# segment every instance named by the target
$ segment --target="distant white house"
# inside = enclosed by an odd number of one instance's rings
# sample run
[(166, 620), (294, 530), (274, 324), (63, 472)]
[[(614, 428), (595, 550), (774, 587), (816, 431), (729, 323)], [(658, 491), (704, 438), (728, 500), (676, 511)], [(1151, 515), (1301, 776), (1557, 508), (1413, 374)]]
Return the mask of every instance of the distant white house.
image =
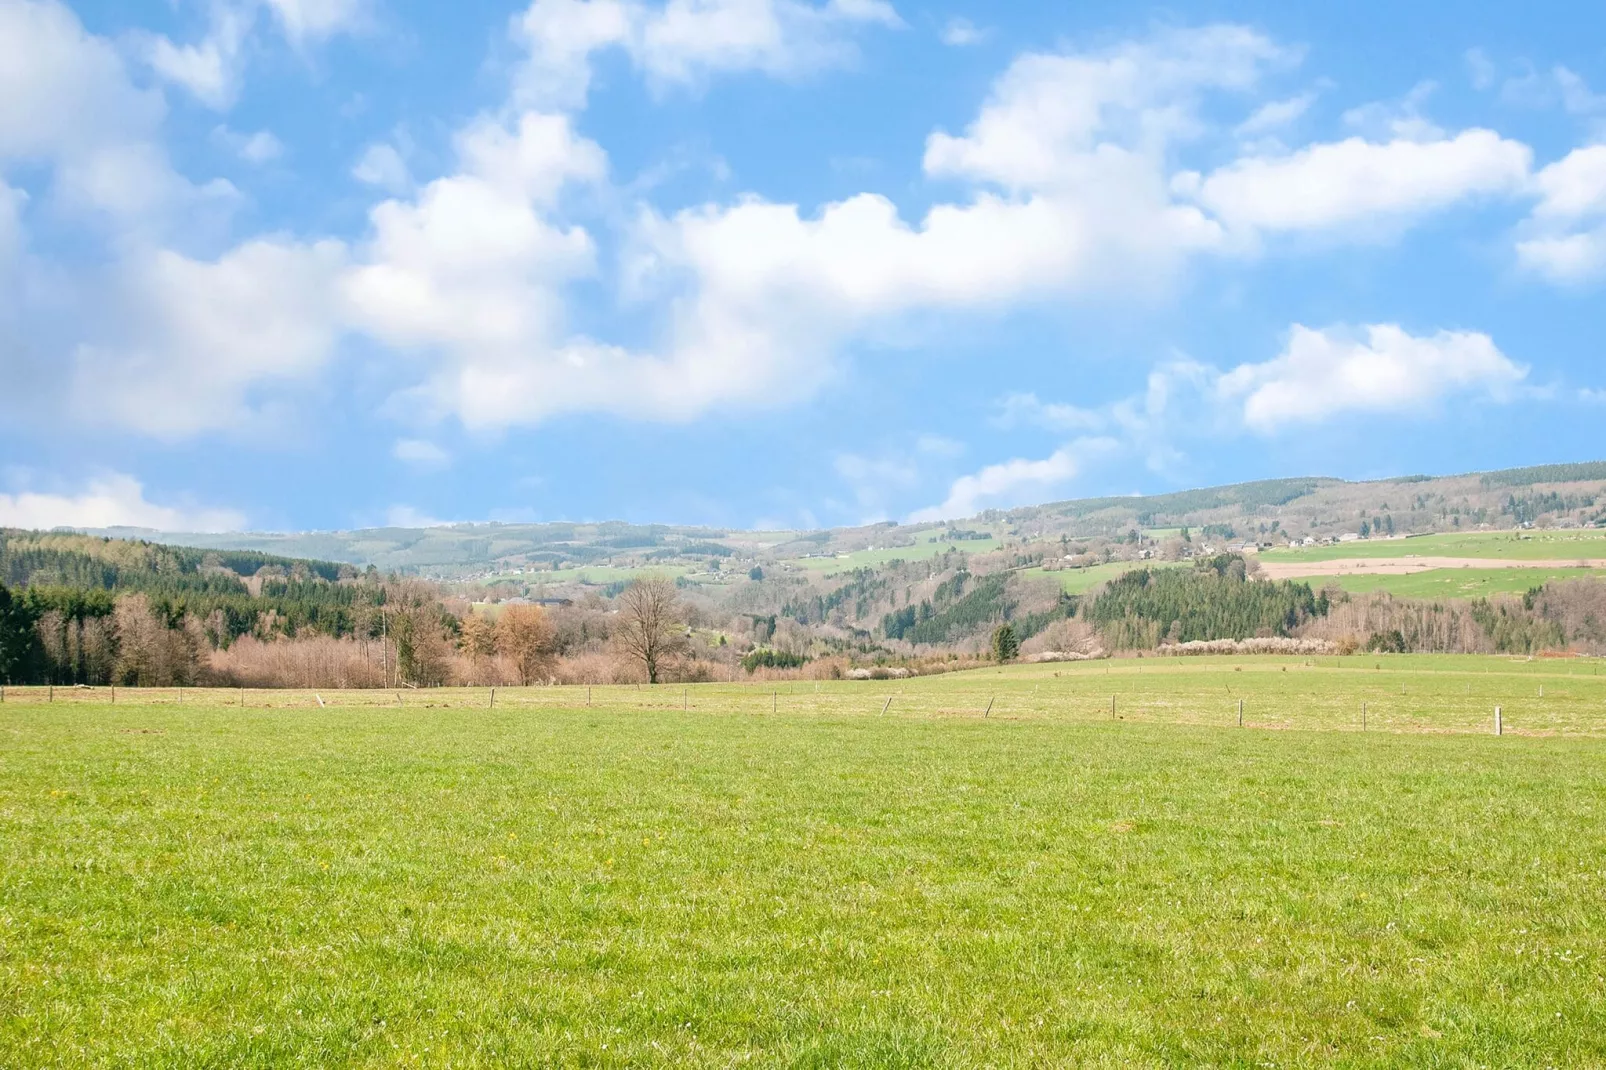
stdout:
[(1360, 540), (1361, 536), (1355, 532), (1347, 532), (1339, 535), (1337, 541), (1341, 543), (1346, 543)]

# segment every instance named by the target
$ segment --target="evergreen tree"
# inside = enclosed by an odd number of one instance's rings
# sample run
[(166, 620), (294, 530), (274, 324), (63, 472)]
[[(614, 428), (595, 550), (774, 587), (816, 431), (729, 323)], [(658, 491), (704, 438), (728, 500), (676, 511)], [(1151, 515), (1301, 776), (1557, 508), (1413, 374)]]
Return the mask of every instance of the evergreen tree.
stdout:
[(997, 628), (992, 634), (992, 650), (995, 660), (1002, 664), (1014, 660), (1019, 654), (1019, 643), (1012, 625), (1006, 622)]
[(36, 641), (34, 626), (36, 614), (23, 598), (14, 597), (5, 584), (0, 584), (0, 684), (25, 682), (29, 678)]

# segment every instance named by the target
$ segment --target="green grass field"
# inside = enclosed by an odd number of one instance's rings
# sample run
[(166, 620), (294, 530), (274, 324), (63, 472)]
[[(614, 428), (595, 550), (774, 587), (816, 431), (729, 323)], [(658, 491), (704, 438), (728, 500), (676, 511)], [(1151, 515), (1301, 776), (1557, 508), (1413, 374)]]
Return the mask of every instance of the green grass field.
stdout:
[[(593, 689), (519, 690), (386, 693), (295, 693), (71, 691), (7, 691), (0, 709), (0, 1066), (1260, 1066), (1606, 1066), (1606, 683), (1595, 662), (1479, 658), (1132, 660), (1018, 667), (904, 681)], [(1494, 738), (1488, 716), (1498, 701), (1511, 731)]]
[(1517, 560), (1549, 560), (1568, 561), (1606, 558), (1606, 531), (1595, 530), (1535, 531), (1504, 531), (1430, 535), (1404, 539), (1369, 539), (1327, 546), (1264, 551), (1261, 556), (1269, 561), (1321, 561), (1374, 557), (1398, 558), (1410, 555)]
[(1096, 586), (1118, 578), (1128, 572), (1141, 568), (1186, 567), (1188, 563), (1152, 561), (1122, 561), (1082, 568), (1069, 568), (1050, 571), (1039, 568), (1023, 569), (1023, 573), (1034, 576), (1046, 576), (1058, 579), (1063, 590), (1070, 594), (1084, 594)]
[(1386, 592), (1399, 597), (1436, 600), (1479, 598), (1500, 594), (1521, 594), (1548, 583), (1584, 578), (1606, 578), (1606, 571), (1580, 569), (1468, 568), (1464, 569), (1436, 569), (1410, 575), (1391, 576), (1371, 575), (1354, 575), (1335, 577), (1313, 577), (1306, 581), (1319, 588), (1329, 582), (1335, 582), (1343, 589), (1352, 593)]

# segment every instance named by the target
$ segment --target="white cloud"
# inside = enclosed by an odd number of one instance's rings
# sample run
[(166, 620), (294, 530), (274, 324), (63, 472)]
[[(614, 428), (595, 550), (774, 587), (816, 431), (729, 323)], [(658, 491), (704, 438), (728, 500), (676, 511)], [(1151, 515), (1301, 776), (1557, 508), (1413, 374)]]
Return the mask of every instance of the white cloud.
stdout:
[(984, 508), (1016, 505), (1028, 501), (1038, 501), (1076, 476), (1081, 469), (1077, 443), (1062, 447), (1046, 458), (1035, 460), (1018, 458), (984, 467), (976, 473), (962, 476), (953, 482), (945, 500), (938, 505), (915, 511), (909, 518), (910, 522), (929, 522), (973, 516)]
[(1175, 185), (1231, 229), (1245, 232), (1333, 230), (1339, 228), (1386, 228), (1478, 196), (1505, 195), (1521, 191), (1528, 179), (1532, 151), (1489, 130), (1473, 129), (1451, 138), (1428, 141), (1395, 140), (1380, 144), (1357, 138), (1311, 146), (1287, 156), (1242, 158), (1204, 177), (1184, 176)]
[(1557, 283), (1582, 283), (1606, 273), (1606, 145), (1593, 145), (1572, 151), (1564, 158), (1542, 169), (1533, 183), (1539, 199), (1515, 246), (1519, 264)]
[(368, 146), (351, 171), (352, 176), (357, 180), (395, 194), (402, 194), (411, 189), (413, 182), (409, 169), (398, 150), (389, 144), (376, 143)]
[(1606, 227), (1578, 232), (1536, 236), (1519, 240), (1516, 245), (1517, 258), (1521, 266), (1560, 284), (1578, 284), (1595, 279), (1606, 273)]
[(1533, 213), (1537, 219), (1570, 222), (1581, 218), (1606, 216), (1606, 145), (1593, 145), (1572, 151), (1564, 158), (1543, 168), (1536, 177), (1534, 185), (1541, 198)]
[[(867, 193), (825, 206), (813, 215), (749, 195), (728, 206), (710, 205), (663, 217), (649, 210), (641, 216), (631, 276), (638, 290), (667, 298), (674, 310), (657, 355), (590, 350), (547, 379), (534, 410), (508, 405), (506, 419), (536, 419), (550, 412), (598, 406), (637, 417), (684, 418), (718, 406), (775, 406), (806, 395), (829, 377), (844, 344), (910, 312), (1010, 307), (1026, 301), (1151, 290), (1163, 286), (1188, 254), (1220, 245), (1221, 230), (1194, 207), (1171, 203), (1163, 172), (1166, 141), (1192, 131), (1195, 99), (1212, 87), (1240, 88), (1283, 53), (1256, 34), (1231, 28), (1210, 28), (1082, 56), (1026, 56), (1012, 64), (975, 123), (960, 137), (937, 133), (927, 142), (926, 167), (931, 174), (998, 182), (1012, 192), (977, 191), (964, 203), (942, 203), (911, 224), (886, 197)], [(637, 387), (627, 394), (605, 389), (604, 374), (625, 376)], [(504, 379), (492, 383), (499, 405), (516, 396)]]
[(823, 5), (799, 0), (671, 0), (659, 6), (627, 0), (535, 0), (514, 22), (514, 34), (531, 52), (519, 76), (519, 103), (540, 108), (572, 108), (584, 103), (591, 76), (590, 55), (605, 48), (622, 47), (655, 86), (695, 84), (715, 74), (752, 70), (778, 77), (794, 77), (851, 60), (856, 53), (847, 34), (861, 25), (899, 26), (901, 22), (892, 6), (882, 0), (828, 0)]
[(1606, 405), (1606, 389), (1601, 389), (1581, 388), (1578, 392), (1578, 399), (1584, 403), (1593, 404)]
[(1381, 324), (1355, 331), (1341, 328), (1317, 330), (1295, 324), (1283, 354), (1265, 363), (1241, 365), (1222, 376), (1216, 388), (1221, 399), (1241, 405), (1243, 422), (1254, 431), (1271, 434), (1293, 425), (1321, 422), (1346, 413), (1417, 413), (1454, 394), (1479, 394), (1499, 399), (1507, 397), (1525, 381), (1528, 369), (1505, 356), (1485, 333), (1441, 330), (1430, 336), (1413, 336), (1397, 325)]
[(433, 350), (446, 358), (430, 390), (437, 404), (475, 424), (504, 423), (507, 409), (534, 401), (548, 392), (547, 372), (585, 363), (582, 349), (559, 353), (564, 304), (559, 286), (593, 270), (594, 247), (585, 229), (551, 223), (548, 212), (564, 184), (597, 180), (605, 171), (606, 159), (596, 145), (575, 136), (565, 117), (525, 114), (512, 129), (487, 121), (473, 123), (457, 140), (463, 171), (427, 184), (413, 201), (390, 200), (371, 212), (374, 234), (342, 286), (356, 323), (392, 345)]
[(446, 466), (450, 461), (450, 455), (438, 445), (427, 440), (406, 438), (395, 441), (391, 454), (398, 460), (420, 469), (434, 469)]
[(459, 522), (434, 517), (410, 505), (401, 504), (392, 506), (387, 512), (386, 521), (387, 526), (401, 528), (431, 528), (452, 526)]
[(953, 17), (942, 28), (940, 38), (943, 43), (952, 47), (967, 47), (982, 43), (990, 33), (986, 30), (978, 27), (970, 20), (962, 17)]
[(1524, 66), (1521, 73), (1507, 78), (1501, 85), (1500, 98), (1503, 103), (1514, 106), (1538, 109), (1558, 108), (1567, 114), (1585, 120), (1599, 134), (1603, 131), (1599, 121), (1606, 113), (1606, 95), (1595, 93), (1583, 77), (1565, 66), (1558, 65), (1543, 71)]
[(5, 42), (4, 60), (0, 62), (0, 167), (17, 162), (49, 166), (55, 182), (54, 192), (66, 208), (107, 222), (123, 237), (154, 238), (180, 223), (193, 227), (198, 217), (228, 212), (237, 198), (232, 186), (222, 180), (196, 186), (175, 172), (157, 137), (166, 110), (160, 93), (135, 87), (115, 49), (106, 40), (87, 33), (71, 10), (54, 0), (12, 0), (0, 4), (0, 40)]
[(213, 130), (213, 139), (245, 162), (255, 165), (262, 165), (282, 156), (286, 147), (271, 131), (263, 130), (248, 135), (231, 130), (226, 126), (220, 125)]
[(1264, 136), (1283, 129), (1292, 124), (1305, 114), (1315, 99), (1315, 93), (1305, 93), (1295, 97), (1267, 102), (1236, 127), (1234, 132), (1240, 138), (1254, 138)]
[(367, 26), (371, 18), (371, 5), (369, 0), (264, 0), (287, 37), (293, 44), (323, 40), (339, 34), (361, 31)]
[(247, 162), (255, 164), (262, 164), (277, 158), (283, 154), (284, 146), (271, 132), (263, 130), (248, 136), (238, 150), (240, 157)]
[(1033, 393), (1012, 393), (999, 400), (994, 424), (1004, 430), (1023, 426), (1036, 427), (1061, 432), (1099, 430), (1110, 422), (1107, 414), (1064, 403), (1044, 403)]
[(189, 92), (204, 105), (220, 112), (231, 108), (239, 97), (247, 56), (245, 45), (258, 22), (259, 9), (266, 6), (288, 41), (296, 48), (342, 33), (360, 30), (369, 20), (368, 0), (212, 0), (208, 33), (195, 44), (179, 44), (164, 35), (139, 33), (131, 37), (136, 51), (158, 77)]
[(71, 10), (53, 0), (10, 0), (0, 5), (0, 39), (7, 43), (0, 71), (0, 156), (36, 161), (85, 156), (104, 143), (148, 136), (162, 119), (165, 109), (159, 92), (137, 90), (130, 82), (115, 49), (104, 40), (87, 33)]
[(1342, 117), (1345, 124), (1372, 141), (1400, 140), (1415, 141), (1436, 141), (1445, 137), (1445, 131), (1422, 114), (1423, 106), (1438, 88), (1436, 82), (1426, 81), (1418, 84), (1403, 97), (1396, 100), (1376, 101), (1347, 110)]
[(930, 175), (959, 177), (994, 184), (1015, 192), (1085, 186), (1109, 157), (1154, 155), (1173, 141), (1197, 132), (1196, 104), (1200, 95), (1207, 90), (1245, 90), (1253, 86), (1268, 65), (1289, 62), (1290, 54), (1256, 32), (1236, 26), (1214, 26), (1196, 30), (1164, 32), (1147, 41), (1128, 43), (1101, 53), (1028, 54), (1016, 60), (995, 85), (981, 113), (961, 137), (935, 132), (927, 141), (925, 168)]
[(162, 506), (149, 502), (139, 481), (129, 475), (111, 474), (91, 481), (79, 494), (55, 494), (25, 491), (12, 494), (0, 494), (0, 526), (32, 529), (136, 527), (168, 531), (206, 532), (240, 530), (246, 519), (239, 512), (223, 509)]
[(132, 259), (122, 267), (122, 304), (131, 311), (112, 342), (83, 345), (76, 355), (73, 392), (76, 413), (85, 422), (111, 422), (160, 438), (174, 439), (209, 430), (258, 430), (257, 419), (269, 406), (264, 387), (303, 380), (323, 368), (338, 335), (333, 290), (346, 253), (339, 243), (328, 241), (308, 245), (264, 238), (241, 245), (215, 261), (198, 261), (164, 249)]
[(219, 3), (212, 8), (212, 24), (205, 38), (197, 44), (179, 45), (163, 35), (139, 35), (135, 39), (139, 51), (155, 73), (165, 81), (181, 86), (205, 105), (216, 110), (226, 110), (236, 102), (240, 88), (243, 62), (240, 51), (255, 15), (249, 9)]
[[(521, 227), (513, 215), (485, 228), (486, 253), (473, 250), (465, 238), (463, 271), (450, 273), (473, 283), (447, 287), (434, 255), (420, 256), (407, 275), (412, 285), (384, 275), (397, 256), (377, 255), (375, 279), (395, 296), (379, 319), (394, 324), (424, 314), (440, 325), (410, 339), (445, 346), (451, 358), (424, 391), (443, 410), (479, 427), (534, 422), (563, 411), (606, 411), (636, 418), (685, 420), (717, 407), (764, 407), (803, 398), (832, 375), (845, 346), (906, 315), (931, 309), (946, 313), (1158, 288), (1192, 255), (1229, 248), (1223, 223), (1246, 236), (1262, 231), (1346, 227), (1346, 235), (1443, 207), (1480, 192), (1509, 192), (1527, 179), (1528, 150), (1487, 131), (1471, 131), (1438, 142), (1355, 140), (1315, 147), (1284, 158), (1254, 158), (1181, 184), (1199, 203), (1179, 203), (1166, 172), (1168, 154), (1205, 128), (1198, 114), (1204, 95), (1252, 89), (1265, 69), (1291, 62), (1293, 55), (1252, 31), (1228, 25), (1165, 33), (1096, 52), (1024, 56), (1010, 64), (978, 116), (960, 136), (937, 132), (926, 141), (925, 170), (982, 185), (966, 201), (937, 205), (920, 220), (906, 222), (889, 199), (867, 192), (805, 214), (796, 206), (748, 197), (664, 216), (645, 209), (626, 260), (631, 294), (672, 310), (655, 346), (639, 352), (563, 334), (561, 284), (592, 268), (584, 232), (554, 228), (533, 212)], [(494, 123), (459, 138), (466, 174), (517, 175), (528, 147), (545, 188), (520, 187), (517, 181), (492, 182), (496, 195), (486, 202), (523, 212), (519, 197), (547, 198), (569, 176), (553, 160), (587, 159), (583, 150), (543, 148), (549, 141)], [(545, 40), (590, 40), (632, 23), (637, 8), (539, 2), (524, 17), (546, 19)], [(375, 213), (380, 242), (464, 176), (440, 181), (408, 209), (392, 204)], [(494, 267), (504, 239), (513, 262), (481, 276), (465, 262)], [(571, 135), (547, 118), (550, 143), (562, 147)], [(443, 233), (481, 233), (473, 228), (439, 225)], [(589, 181), (601, 167), (579, 167)]]

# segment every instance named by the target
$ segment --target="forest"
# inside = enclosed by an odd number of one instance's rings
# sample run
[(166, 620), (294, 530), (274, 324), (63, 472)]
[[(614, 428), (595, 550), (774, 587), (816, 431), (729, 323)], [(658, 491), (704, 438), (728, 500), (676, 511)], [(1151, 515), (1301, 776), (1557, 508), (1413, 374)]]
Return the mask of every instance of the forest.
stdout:
[[(1190, 651), (1210, 643), (1288, 641), (1326, 652), (1606, 653), (1606, 584), (1590, 578), (1545, 583), (1519, 596), (1434, 601), (1346, 593), (1336, 586), (1260, 579), (1254, 558), (1223, 552), (1167, 563), (1136, 562), (1082, 594), (1069, 594), (1037, 565), (1045, 555), (1011, 547), (972, 555), (945, 548), (937, 556), (823, 574), (752, 567), (716, 587), (661, 579), (668, 594), (664, 641), (650, 664), (630, 651), (621, 613), (652, 573), (601, 584), (577, 598), (536, 603), (487, 588), (255, 552), (204, 550), (83, 535), (0, 531), (0, 682), (67, 685), (381, 687), (538, 682), (611, 682), (843, 676), (868, 665), (924, 673), (969, 667), (999, 658), (1089, 657)], [(1065, 558), (1097, 567), (1137, 548), (1126, 539), (1063, 546)], [(645, 530), (608, 536), (638, 543), (659, 537)], [(1010, 642), (995, 641), (1006, 625)]]

